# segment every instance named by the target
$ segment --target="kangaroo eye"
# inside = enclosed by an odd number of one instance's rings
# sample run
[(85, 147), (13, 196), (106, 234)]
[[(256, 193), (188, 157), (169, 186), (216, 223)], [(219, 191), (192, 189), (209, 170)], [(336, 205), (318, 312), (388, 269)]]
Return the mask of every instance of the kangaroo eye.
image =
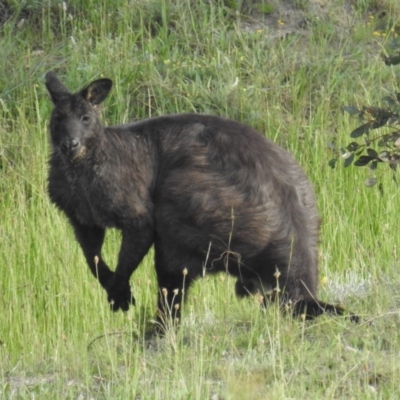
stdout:
[(83, 124), (88, 124), (90, 121), (90, 116), (88, 115), (83, 115), (81, 118), (81, 122), (85, 123)]

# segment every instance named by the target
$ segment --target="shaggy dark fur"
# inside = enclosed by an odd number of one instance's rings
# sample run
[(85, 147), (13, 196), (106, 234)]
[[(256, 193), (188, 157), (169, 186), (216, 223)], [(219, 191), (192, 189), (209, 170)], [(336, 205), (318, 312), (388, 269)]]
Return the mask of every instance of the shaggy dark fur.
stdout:
[[(192, 281), (204, 273), (226, 272), (237, 277), (236, 292), (241, 297), (260, 291), (266, 300), (277, 296), (285, 305), (292, 304), (294, 314), (304, 314), (310, 319), (326, 311), (342, 315), (342, 308), (317, 301), (317, 246), (319, 221), (313, 189), (301, 168), (289, 153), (244, 124), (214, 116), (190, 114), (170, 115), (118, 126), (103, 127), (96, 110), (107, 96), (112, 86), (111, 79), (99, 79), (75, 94), (71, 94), (60, 82), (53, 71), (46, 74), (46, 85), (54, 104), (50, 125), (52, 145), (48, 189), (51, 200), (67, 215), (93, 274), (105, 289), (113, 310), (127, 310), (134, 302), (129, 283), (130, 277), (153, 244), (155, 248), (155, 264), (160, 292), (158, 307), (160, 318), (171, 313), (178, 318), (183, 288), (187, 291)], [(122, 230), (122, 242), (116, 269), (112, 273), (101, 254), (105, 231), (109, 226)]]

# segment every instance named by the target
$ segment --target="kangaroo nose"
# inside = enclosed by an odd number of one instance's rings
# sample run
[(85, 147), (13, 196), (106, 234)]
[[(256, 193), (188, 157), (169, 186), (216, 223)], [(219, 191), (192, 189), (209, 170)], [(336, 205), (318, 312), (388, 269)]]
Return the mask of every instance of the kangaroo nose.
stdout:
[(70, 149), (72, 150), (79, 146), (79, 140), (75, 138), (73, 138), (70, 143)]
[(73, 138), (71, 139), (62, 141), (60, 147), (61, 147), (61, 151), (66, 155), (68, 155), (72, 152), (76, 151), (79, 148), (80, 144), (79, 140), (77, 138)]

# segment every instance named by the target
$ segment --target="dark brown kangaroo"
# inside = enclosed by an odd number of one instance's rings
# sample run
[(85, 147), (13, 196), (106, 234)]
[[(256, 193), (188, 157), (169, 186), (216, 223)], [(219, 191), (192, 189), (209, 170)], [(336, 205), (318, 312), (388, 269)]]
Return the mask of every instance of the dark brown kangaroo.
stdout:
[[(278, 296), (283, 305), (292, 304), (294, 314), (311, 318), (327, 312), (343, 315), (343, 308), (321, 302), (317, 298), (317, 247), (319, 220), (312, 186), (301, 168), (289, 153), (244, 124), (214, 116), (191, 114), (171, 115), (144, 120), (124, 125), (104, 127), (100, 121), (97, 110), (110, 92), (112, 80), (98, 79), (73, 95), (63, 86), (53, 71), (46, 74), (46, 85), (55, 107), (51, 115), (50, 128), (52, 145), (48, 189), (51, 200), (67, 215), (93, 274), (107, 292), (113, 310), (127, 310), (134, 302), (129, 283), (129, 278), (154, 243), (155, 265), (160, 292), (158, 306), (160, 319), (171, 311), (178, 318), (183, 289), (187, 290), (194, 279), (205, 273), (226, 272), (237, 277), (236, 292), (241, 297), (260, 291), (266, 301)], [(122, 231), (122, 242), (116, 269), (112, 272), (103, 259), (101, 251), (106, 229), (114, 226)]]

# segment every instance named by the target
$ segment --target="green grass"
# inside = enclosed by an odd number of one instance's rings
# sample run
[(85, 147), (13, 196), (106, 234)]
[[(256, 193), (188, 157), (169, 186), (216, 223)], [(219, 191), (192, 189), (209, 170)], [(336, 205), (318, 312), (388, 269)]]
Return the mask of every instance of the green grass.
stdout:
[[(332, 140), (345, 145), (356, 122), (340, 111), (344, 104), (372, 104), (397, 86), (400, 70), (383, 66), (379, 55), (392, 38), (375, 32), (388, 33), (397, 23), (400, 10), (397, 0), (326, 3), (324, 10), (301, 1), (293, 1), (292, 11), (309, 22), (302, 29), (290, 19), (278, 1), (238, 2), (177, 0), (115, 1), (74, 1), (64, 9), (61, 2), (49, 1), (4, 2), (10, 17), (0, 28), (0, 352), (0, 399), (322, 399), (398, 399), (400, 366), (399, 223), (400, 195), (389, 174), (379, 173), (385, 188), (384, 195), (363, 186), (368, 171), (352, 168), (331, 170), (327, 164), (332, 155), (326, 144)], [(365, 319), (359, 326), (339, 318), (322, 317), (308, 324), (280, 314), (275, 306), (262, 313), (255, 299), (240, 301), (234, 297), (234, 281), (227, 276), (207, 277), (194, 285), (184, 309), (182, 328), (161, 339), (148, 336), (154, 314), (157, 291), (151, 253), (131, 279), (137, 305), (126, 314), (109, 312), (105, 293), (90, 274), (65, 217), (50, 204), (46, 191), (47, 162), (49, 150), (47, 126), (51, 105), (43, 83), (44, 74), (54, 68), (68, 87), (75, 90), (99, 76), (111, 77), (116, 85), (105, 106), (104, 121), (111, 124), (175, 112), (202, 112), (226, 116), (249, 123), (295, 154), (315, 186), (322, 220), (320, 251), (320, 298), (339, 302)], [(116, 263), (120, 236), (113, 230), (108, 235), (104, 253), (112, 266)], [(261, 4), (272, 13), (254, 13)]]

